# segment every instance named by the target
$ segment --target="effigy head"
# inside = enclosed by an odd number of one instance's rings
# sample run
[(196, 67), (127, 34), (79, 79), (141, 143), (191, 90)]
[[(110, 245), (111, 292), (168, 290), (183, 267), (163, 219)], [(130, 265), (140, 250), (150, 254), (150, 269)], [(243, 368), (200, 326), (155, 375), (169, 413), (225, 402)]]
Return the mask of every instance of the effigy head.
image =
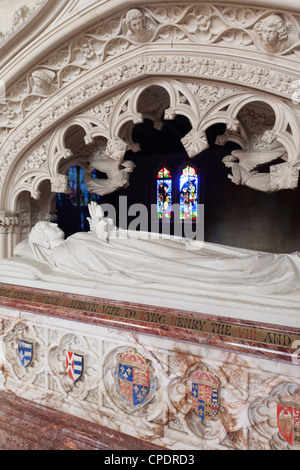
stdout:
[(64, 240), (65, 235), (63, 231), (59, 228), (57, 224), (45, 221), (39, 221), (33, 228), (30, 234), (28, 239), (29, 243), (44, 246), (50, 247), (51, 242), (57, 241)]

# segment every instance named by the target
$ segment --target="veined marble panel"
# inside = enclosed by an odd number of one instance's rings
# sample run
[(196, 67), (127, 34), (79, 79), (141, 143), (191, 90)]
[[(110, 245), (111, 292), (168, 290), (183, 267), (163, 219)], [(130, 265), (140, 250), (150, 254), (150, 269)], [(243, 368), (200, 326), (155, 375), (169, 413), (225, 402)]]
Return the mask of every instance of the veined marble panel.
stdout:
[[(223, 318), (221, 322), (207, 314), (197, 318), (207, 329), (192, 331), (187, 312), (177, 312), (173, 317), (171, 311), (141, 309), (141, 307), (92, 301), (87, 297), (2, 286), (0, 303), (1, 347), (0, 362), (1, 366), (0, 385), (2, 390), (51, 408), (138, 438), (155, 445), (175, 450), (224, 449), (299, 449), (300, 377), (297, 353), (290, 343), (297, 346), (300, 336), (299, 331), (267, 325), (252, 325)], [(74, 354), (80, 371), (76, 374), (66, 359), (67, 353)], [(265, 343), (266, 334), (269, 338), (277, 333), (277, 344)], [(248, 339), (237, 335), (243, 328), (248, 328)], [(27, 347), (25, 363), (20, 342)], [(156, 313), (157, 317), (141, 319), (142, 311), (145, 316)], [(278, 345), (279, 334), (284, 341)], [(106, 304), (106, 311), (99, 312)]]

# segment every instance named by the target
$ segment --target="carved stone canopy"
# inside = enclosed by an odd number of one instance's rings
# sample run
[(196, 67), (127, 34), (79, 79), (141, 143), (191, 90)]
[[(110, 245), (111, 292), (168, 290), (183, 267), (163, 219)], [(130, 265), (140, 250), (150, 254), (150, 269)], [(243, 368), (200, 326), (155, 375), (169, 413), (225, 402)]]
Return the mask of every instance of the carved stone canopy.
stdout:
[[(69, 119), (56, 130), (33, 151), (27, 153), (20, 166), (21, 170), (16, 173), (14, 182), (7, 190), (6, 197), (12, 204), (27, 185), (32, 195), (38, 195), (39, 186), (43, 180), (50, 180), (53, 192), (68, 192), (68, 185), (65, 176), (69, 167), (74, 164), (80, 165), (86, 173), (87, 179), (92, 170), (96, 168), (109, 176), (109, 180), (88, 182), (91, 193), (104, 194), (117, 190), (130, 184), (129, 175), (135, 167), (124, 162), (127, 150), (139, 151), (141, 147), (133, 141), (132, 133), (135, 125), (141, 123), (146, 119), (151, 119), (156, 129), (161, 129), (163, 119), (173, 119), (178, 115), (184, 115), (189, 121), (192, 129), (181, 141), (188, 155), (191, 159), (209, 147), (205, 132), (214, 124), (223, 122), (226, 126), (226, 133), (218, 137), (216, 143), (222, 146), (229, 140), (237, 143), (244, 150), (248, 160), (247, 171), (256, 171), (256, 167), (279, 158), (284, 165), (274, 164), (268, 176), (270, 183), (251, 184), (252, 189), (264, 190), (264, 184), (269, 184), (267, 192), (296, 187), (298, 180), (298, 154), (297, 141), (299, 137), (297, 133), (298, 121), (293, 109), (279, 99), (271, 98), (267, 101), (258, 93), (249, 93), (241, 88), (208, 83), (204, 80), (145, 79), (142, 84), (130, 86), (124, 93), (118, 93), (105, 100), (97, 101), (76, 116)], [(241, 179), (237, 184), (243, 184), (247, 179)], [(258, 180), (256, 175), (251, 181)]]

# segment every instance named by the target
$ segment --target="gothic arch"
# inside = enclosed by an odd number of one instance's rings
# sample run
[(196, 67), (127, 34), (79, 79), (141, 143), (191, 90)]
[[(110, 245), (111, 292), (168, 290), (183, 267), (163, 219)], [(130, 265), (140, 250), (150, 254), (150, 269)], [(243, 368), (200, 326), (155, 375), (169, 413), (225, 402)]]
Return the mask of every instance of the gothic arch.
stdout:
[[(273, 97), (267, 98), (258, 93), (251, 93), (229, 87), (210, 85), (204, 81), (199, 80), (192, 83), (166, 78), (164, 79), (146, 79), (142, 85), (134, 85), (123, 92), (111, 97), (107, 100), (99, 101), (84, 111), (66, 121), (34, 150), (26, 154), (16, 166), (14, 174), (9, 177), (10, 186), (5, 193), (9, 210), (14, 211), (17, 195), (25, 188), (31, 193), (33, 198), (37, 198), (39, 193), (38, 188), (43, 180), (50, 179), (54, 192), (67, 192), (67, 178), (58, 171), (63, 160), (78, 159), (73, 153), (74, 149), (66, 147), (65, 137), (68, 130), (74, 126), (80, 127), (84, 133), (84, 142), (86, 146), (93, 144), (97, 137), (106, 140), (106, 153), (108, 157), (122, 162), (127, 149), (135, 147), (130, 132), (122, 134), (122, 129), (129, 123), (131, 132), (135, 124), (143, 122), (144, 116), (152, 118), (156, 123), (159, 116), (148, 113), (147, 104), (139, 105), (139, 99), (144, 92), (154, 86), (168, 92), (168, 98), (161, 107), (160, 112), (164, 114), (165, 119), (174, 119), (176, 115), (183, 115), (189, 119), (193, 130), (181, 140), (188, 154), (192, 158), (208, 147), (205, 131), (214, 124), (224, 123), (230, 132), (226, 137), (234, 139), (245, 148), (251, 149), (251, 143), (247, 138), (247, 129), (238, 120), (239, 112), (252, 103), (262, 103), (269, 106), (273, 111), (275, 117), (273, 129), (261, 129), (267, 132), (267, 136), (262, 132), (261, 139), (270, 143), (276, 142), (285, 147), (288, 156), (287, 160), (293, 165), (297, 160), (297, 149), (300, 145), (297, 119), (293, 111), (282, 101)], [(291, 132), (287, 132), (287, 125), (290, 125)]]

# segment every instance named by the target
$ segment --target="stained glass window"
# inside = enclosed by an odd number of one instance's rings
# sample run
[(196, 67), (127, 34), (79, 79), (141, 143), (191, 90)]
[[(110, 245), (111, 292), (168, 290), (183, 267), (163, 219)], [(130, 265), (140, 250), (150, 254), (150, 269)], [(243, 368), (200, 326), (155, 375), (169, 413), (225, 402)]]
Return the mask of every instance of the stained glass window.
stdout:
[(198, 199), (199, 183), (199, 179), (197, 174), (194, 168), (187, 166), (183, 171), (180, 180), (179, 184), (180, 194), (180, 217), (182, 220), (187, 219), (197, 219), (197, 209)]
[[(68, 228), (73, 226), (75, 231), (89, 231), (89, 225), (87, 221), (88, 213), (88, 206), (92, 200), (100, 204), (100, 196), (90, 194), (87, 189), (85, 182), (85, 172), (80, 166), (71, 166), (68, 173), (69, 179), (69, 186), (72, 191), (68, 194), (57, 194), (57, 204), (58, 214), (61, 213), (63, 218), (67, 220), (69, 216), (72, 218), (72, 222), (68, 221), (68, 227), (63, 227), (65, 233), (69, 235)], [(96, 177), (96, 172), (95, 170), (91, 176)], [(73, 233), (75, 232), (70, 228)]]
[(172, 203), (172, 178), (169, 170), (164, 167), (158, 172), (157, 179), (157, 210), (159, 219), (170, 219), (172, 215), (171, 209)]
[[(72, 166), (69, 170), (68, 177), (69, 175), (69, 185), (72, 191), (69, 195), (70, 202), (75, 206), (83, 206), (87, 207), (92, 200), (98, 201), (99, 196), (90, 194), (87, 189), (85, 182), (85, 172), (81, 167), (77, 166)], [(92, 174), (92, 177), (96, 178), (96, 173), (95, 170)]]

